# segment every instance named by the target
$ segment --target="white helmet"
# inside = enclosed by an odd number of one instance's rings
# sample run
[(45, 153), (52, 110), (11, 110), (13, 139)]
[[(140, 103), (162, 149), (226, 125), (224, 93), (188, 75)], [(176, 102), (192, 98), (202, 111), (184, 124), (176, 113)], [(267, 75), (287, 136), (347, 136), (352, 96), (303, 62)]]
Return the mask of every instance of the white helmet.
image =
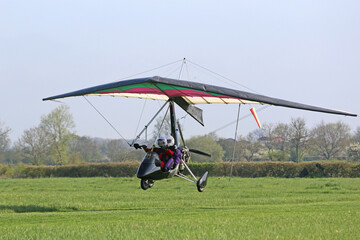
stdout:
[(157, 141), (158, 146), (161, 147), (165, 147), (166, 145), (167, 140), (166, 139), (165, 137), (159, 137)]
[(166, 137), (167, 139), (167, 144), (169, 147), (174, 145), (174, 138), (170, 135)]

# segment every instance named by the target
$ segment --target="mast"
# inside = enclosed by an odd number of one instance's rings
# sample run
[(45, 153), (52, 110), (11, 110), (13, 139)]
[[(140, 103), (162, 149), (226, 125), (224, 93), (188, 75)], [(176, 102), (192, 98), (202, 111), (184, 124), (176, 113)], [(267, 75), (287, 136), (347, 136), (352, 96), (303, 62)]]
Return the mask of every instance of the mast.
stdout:
[(170, 109), (170, 118), (171, 130), (171, 134), (174, 139), (175, 145), (178, 146), (179, 146), (178, 129), (176, 122), (175, 107), (174, 101), (172, 100), (169, 101)]
[[(180, 144), (178, 136), (178, 130), (175, 112), (175, 105), (174, 100), (170, 100), (169, 102), (170, 110), (170, 118), (171, 130), (171, 134), (174, 139), (175, 145), (177, 146), (181, 145)], [(184, 58), (182, 62), (182, 63), (178, 79), (180, 80), (182, 76), (183, 71), (183, 67), (185, 63), (186, 65), (186, 58)]]

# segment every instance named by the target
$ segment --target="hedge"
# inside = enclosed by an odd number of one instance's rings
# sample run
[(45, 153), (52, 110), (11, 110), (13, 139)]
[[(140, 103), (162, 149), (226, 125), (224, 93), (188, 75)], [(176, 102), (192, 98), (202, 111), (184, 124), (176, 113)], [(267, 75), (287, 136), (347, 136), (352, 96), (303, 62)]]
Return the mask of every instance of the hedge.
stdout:
[[(360, 177), (360, 164), (349, 163), (345, 162), (323, 162), (319, 163), (315, 162), (306, 163), (272, 162), (243, 162), (233, 163), (224, 162), (222, 163), (191, 163), (189, 166), (195, 175), (199, 176), (208, 170), (210, 176), (229, 176), (232, 167), (232, 176), (237, 177), (255, 178), (258, 177), (280, 177), (284, 178), (303, 177), (309, 177), (313, 178), (320, 177), (345, 177), (356, 178)], [(0, 175), (11, 177), (38, 178), (41, 177), (132, 177), (136, 176), (136, 172), (139, 165), (139, 162), (124, 162), (122, 163), (84, 164), (77, 165), (55, 166), (30, 166), (24, 165), (12, 167), (0, 166)]]
[(210, 176), (229, 176), (232, 167), (232, 176), (251, 178), (262, 177), (281, 177), (285, 178), (300, 177), (310, 177), (314, 178), (319, 177), (346, 177), (355, 178), (360, 177), (360, 164), (349, 163), (345, 162), (329, 162), (327, 163), (323, 162), (319, 163), (315, 162), (296, 164), (298, 163), (282, 162), (247, 162), (243, 163), (238, 163), (192, 163), (190, 166), (195, 175), (201, 175), (203, 172), (208, 171)]
[(87, 164), (74, 165), (56, 166), (27, 166), (24, 170), (24, 177), (30, 178), (47, 177), (131, 177), (135, 176), (139, 163), (133, 162), (127, 162), (121, 163)]

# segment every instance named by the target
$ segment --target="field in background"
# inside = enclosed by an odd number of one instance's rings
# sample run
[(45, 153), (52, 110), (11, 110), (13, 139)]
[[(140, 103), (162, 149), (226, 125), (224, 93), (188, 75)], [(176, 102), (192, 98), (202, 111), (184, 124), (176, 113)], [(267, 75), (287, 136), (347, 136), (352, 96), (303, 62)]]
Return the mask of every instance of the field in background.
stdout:
[(140, 190), (138, 178), (62, 178), (16, 179), (0, 178), (0, 239), (360, 239), (360, 179), (332, 178), (311, 179), (297, 178), (286, 179), (282, 178), (232, 178), (230, 182), (228, 178), (217, 178), (213, 177), (208, 179), (208, 185), (203, 193), (199, 193), (194, 185), (177, 178), (155, 182), (154, 187), (146, 191)]

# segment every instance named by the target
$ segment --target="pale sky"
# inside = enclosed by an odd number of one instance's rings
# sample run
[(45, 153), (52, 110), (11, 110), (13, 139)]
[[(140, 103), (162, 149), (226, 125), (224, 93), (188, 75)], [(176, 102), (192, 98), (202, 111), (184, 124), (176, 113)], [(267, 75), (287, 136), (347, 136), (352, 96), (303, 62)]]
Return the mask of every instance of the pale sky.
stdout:
[[(287, 1), (185, 1), (97, 1), (55, 0), (34, 1), (0, 0), (0, 60), (1, 102), (0, 121), (12, 129), (11, 138), (14, 142), (22, 135), (23, 131), (39, 124), (41, 116), (48, 113), (60, 104), (53, 102), (43, 102), (42, 98), (115, 81), (184, 58), (203, 66), (259, 93), (273, 97), (360, 114), (360, 1)], [(90, 99), (126, 138), (133, 138), (145, 101), (137, 99), (104, 99), (99, 97)], [(105, 138), (118, 138), (117, 133), (81, 98), (69, 98), (61, 101), (69, 105), (75, 121), (77, 134)], [(360, 119), (277, 107), (272, 107), (258, 113), (261, 123), (290, 122), (291, 118), (303, 117), (311, 128), (322, 121), (329, 122), (343, 121), (355, 129), (360, 125)], [(205, 128), (199, 125), (188, 116), (183, 122), (186, 137), (208, 133), (236, 119), (237, 106), (211, 105), (198, 105), (204, 112)], [(185, 79), (233, 88), (235, 86), (210, 77), (189, 65), (188, 72), (183, 74)], [(139, 129), (144, 126), (161, 102), (147, 101)], [(239, 133), (244, 134), (257, 128), (256, 122), (250, 117), (240, 122)], [(221, 137), (234, 137), (234, 125), (218, 132)], [(138, 77), (164, 74), (159, 70)], [(250, 109), (246, 106), (242, 108), (241, 116), (247, 115)], [(178, 118), (185, 115), (183, 111), (178, 110)], [(175, 71), (171, 77), (176, 77), (180, 73)], [(238, 90), (248, 90), (235, 85)]]

